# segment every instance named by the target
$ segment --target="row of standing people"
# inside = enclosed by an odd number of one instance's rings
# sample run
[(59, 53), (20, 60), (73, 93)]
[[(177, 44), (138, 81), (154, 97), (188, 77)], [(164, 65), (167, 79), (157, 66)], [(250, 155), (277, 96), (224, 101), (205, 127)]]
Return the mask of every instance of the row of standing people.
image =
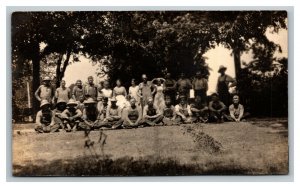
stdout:
[[(92, 76), (88, 77), (88, 83), (83, 86), (81, 79), (77, 81), (75, 86), (72, 91), (66, 87), (66, 84), (64, 80), (61, 81), (61, 86), (55, 90), (51, 88), (50, 81), (51, 81), (49, 77), (45, 77), (42, 84), (35, 93), (35, 97), (40, 101), (44, 99), (49, 100), (47, 101), (54, 104), (61, 99), (67, 102), (71, 97), (78, 102), (82, 96), (85, 100), (90, 97), (98, 102), (98, 107), (100, 108), (102, 102), (102, 98), (105, 97), (109, 98), (116, 97), (119, 106), (123, 107), (129, 104), (126, 99), (131, 98), (135, 98), (138, 104), (145, 105), (148, 97), (154, 97), (154, 104), (162, 109), (165, 105), (164, 100), (166, 96), (170, 97), (172, 104), (174, 105), (179, 96), (183, 95), (189, 97), (194, 97), (189, 95), (192, 88), (195, 96), (200, 96), (203, 102), (207, 102), (207, 98), (208, 82), (206, 78), (204, 78), (201, 72), (197, 72), (192, 82), (187, 78), (185, 77), (184, 73), (181, 73), (178, 82), (171, 78), (171, 74), (167, 73), (165, 78), (156, 78), (149, 82), (146, 74), (142, 75), (142, 83), (136, 85), (135, 79), (132, 79), (131, 84), (133, 84), (129, 87), (128, 94), (126, 89), (122, 84), (120, 80), (116, 80), (116, 86), (113, 90), (109, 88), (109, 84), (106, 80), (100, 87), (95, 84)], [(219, 71), (220, 75), (218, 79), (217, 90), (221, 100), (228, 106), (230, 100), (229, 87), (233, 86), (237, 83), (234, 79), (225, 73), (226, 67), (220, 65)]]

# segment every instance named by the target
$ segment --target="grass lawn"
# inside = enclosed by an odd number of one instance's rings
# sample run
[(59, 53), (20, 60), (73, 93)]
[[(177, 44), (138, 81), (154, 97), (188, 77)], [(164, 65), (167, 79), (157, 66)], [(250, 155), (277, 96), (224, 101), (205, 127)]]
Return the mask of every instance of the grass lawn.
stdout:
[(104, 130), (103, 133), (107, 135), (105, 144), (98, 143), (100, 131), (92, 131), (89, 136), (91, 140), (95, 142), (94, 147), (89, 149), (84, 147), (85, 139), (83, 132), (74, 132), (68, 133), (62, 132), (50, 134), (37, 134), (32, 131), (33, 124), (13, 124), (13, 175), (18, 176), (119, 176), (126, 175), (130, 176), (143, 175), (194, 175), (205, 174), (224, 175), (241, 174), (245, 175), (284, 174), (288, 174), (288, 128), (286, 119), (260, 119), (246, 122), (234, 123), (228, 122), (221, 124), (209, 124), (201, 125), (197, 124), (176, 126), (170, 126), (150, 127), (134, 129), (112, 130)]

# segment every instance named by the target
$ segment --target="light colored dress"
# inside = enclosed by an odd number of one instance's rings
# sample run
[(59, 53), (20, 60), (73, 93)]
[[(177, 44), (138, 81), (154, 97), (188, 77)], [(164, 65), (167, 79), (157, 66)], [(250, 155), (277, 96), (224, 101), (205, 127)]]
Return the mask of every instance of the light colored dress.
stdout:
[(163, 85), (157, 86), (159, 85), (155, 85), (156, 89), (156, 93), (154, 99), (154, 106), (156, 106), (161, 113), (162, 113), (166, 105), (165, 104), (164, 95), (163, 90), (164, 92), (164, 88)]
[(140, 102), (140, 97), (138, 95), (139, 90), (139, 86), (134, 86), (136, 87), (130, 86), (129, 89), (129, 95), (136, 100), (137, 104), (141, 103)]
[(127, 92), (125, 88), (125, 87), (122, 86), (118, 87), (116, 86), (113, 91), (113, 93), (116, 98), (117, 102), (117, 106), (121, 108), (122, 109), (130, 104), (129, 103), (126, 99), (127, 93)]

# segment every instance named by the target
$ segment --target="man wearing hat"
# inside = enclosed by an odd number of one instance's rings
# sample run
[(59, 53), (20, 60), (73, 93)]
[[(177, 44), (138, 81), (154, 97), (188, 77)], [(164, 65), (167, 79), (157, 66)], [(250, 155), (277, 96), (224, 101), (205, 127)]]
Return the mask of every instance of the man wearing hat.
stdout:
[(46, 99), (42, 100), (40, 106), (41, 110), (37, 113), (36, 118), (36, 122), (35, 131), (39, 133), (45, 133), (54, 132), (58, 130), (59, 128), (60, 127), (56, 124), (54, 119), (55, 115), (51, 110), (51, 105)]
[(217, 93), (213, 93), (211, 96), (211, 100), (208, 107), (209, 108), (211, 121), (215, 121), (219, 123), (224, 122), (225, 112), (226, 108), (225, 104), (221, 101), (220, 102), (219, 95)]
[(63, 127), (63, 119), (61, 115), (64, 110), (66, 109), (66, 105), (67, 105), (66, 101), (62, 99), (58, 99), (57, 104), (56, 102), (56, 107), (53, 111), (55, 115), (55, 123), (61, 127), (62, 129)]
[(42, 85), (40, 85), (38, 89), (35, 92), (35, 96), (37, 100), (41, 102), (42, 100), (46, 100), (50, 103), (52, 102), (54, 95), (54, 89), (51, 87), (50, 82), (51, 81), (50, 77), (46, 76), (43, 80)]
[(130, 106), (126, 107), (124, 110), (124, 116), (123, 128), (135, 128), (141, 125), (142, 121), (142, 110), (140, 106), (137, 106), (136, 101), (136, 100), (134, 97), (130, 99)]
[(192, 114), (190, 105), (187, 103), (187, 99), (186, 95), (181, 95), (180, 97), (179, 95), (180, 103), (175, 106), (175, 110), (176, 116), (177, 114), (176, 120), (181, 123), (191, 123), (192, 121)]
[(100, 127), (106, 127), (115, 129), (120, 128), (121, 128), (123, 121), (121, 118), (121, 115), (122, 109), (117, 106), (117, 101), (115, 97), (114, 97), (110, 100), (111, 104), (109, 105), (108, 106), (106, 112), (106, 116), (104, 120), (100, 123)]
[(227, 68), (225, 66), (221, 65), (219, 68), (218, 73), (219, 71), (220, 75), (218, 78), (217, 87), (217, 91), (219, 95), (220, 100), (226, 105), (228, 106), (229, 105), (230, 97), (229, 91), (229, 87), (233, 87), (236, 86), (236, 81), (230, 76), (226, 74), (225, 73), (225, 72)]
[(158, 123), (162, 123), (163, 117), (163, 116), (160, 111), (155, 105), (154, 107), (154, 101), (152, 97), (149, 97), (146, 105), (143, 110), (143, 121), (145, 126), (154, 126), (160, 124)]
[(84, 106), (82, 118), (82, 122), (79, 123), (79, 127), (84, 130), (93, 128), (94, 126), (97, 127), (97, 123), (98, 125), (100, 119), (99, 112), (97, 109), (96, 104), (96, 100), (95, 102), (93, 98), (88, 98), (88, 99), (84, 101)]
[(67, 104), (67, 108), (65, 109), (61, 115), (64, 121), (64, 130), (65, 128), (67, 132), (70, 132), (71, 130), (76, 131), (77, 129), (77, 125), (79, 124), (82, 114), (82, 112), (78, 109), (77, 108), (77, 103), (74, 99), (70, 99)]
[(207, 95), (206, 95), (208, 88), (208, 83), (207, 79), (206, 79), (202, 76), (201, 71), (198, 71), (196, 74), (196, 76), (192, 83), (192, 86), (195, 91), (195, 99), (198, 95), (202, 100), (202, 102), (206, 102)]

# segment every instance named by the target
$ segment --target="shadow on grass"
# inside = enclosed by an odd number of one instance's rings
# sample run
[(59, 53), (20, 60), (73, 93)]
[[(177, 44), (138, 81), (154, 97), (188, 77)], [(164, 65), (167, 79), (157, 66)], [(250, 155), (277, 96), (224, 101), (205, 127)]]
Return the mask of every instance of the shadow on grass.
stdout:
[(194, 164), (179, 164), (175, 159), (167, 159), (148, 156), (140, 159), (136, 159), (129, 157), (125, 157), (113, 160), (111, 158), (105, 157), (101, 159), (96, 159), (92, 157), (82, 157), (70, 160), (55, 160), (51, 162), (40, 163), (43, 165), (27, 164), (26, 166), (14, 165), (13, 168), (13, 175), (16, 176), (160, 176), (195, 175), (243, 175), (266, 174), (276, 174), (280, 173), (278, 169), (271, 168), (269, 172), (263, 173), (253, 169), (245, 169), (238, 165), (209, 163), (204, 165)]

